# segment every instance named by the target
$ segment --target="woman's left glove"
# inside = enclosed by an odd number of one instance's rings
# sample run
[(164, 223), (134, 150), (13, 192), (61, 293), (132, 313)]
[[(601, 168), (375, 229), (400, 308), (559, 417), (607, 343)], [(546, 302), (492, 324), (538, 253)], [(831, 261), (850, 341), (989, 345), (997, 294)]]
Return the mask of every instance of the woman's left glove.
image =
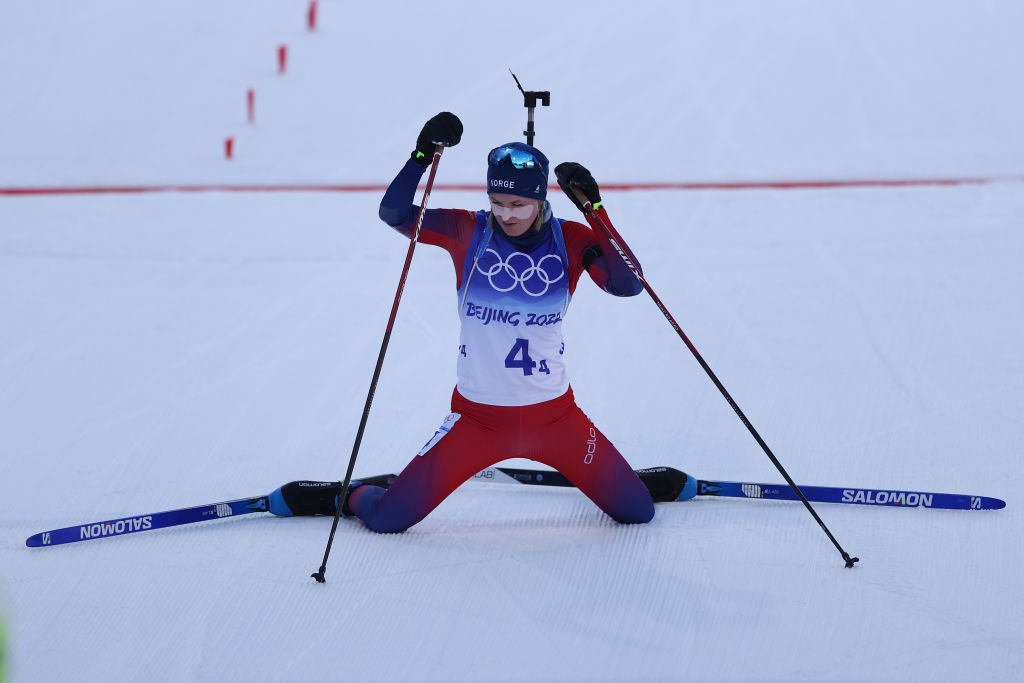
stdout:
[(416, 148), (412, 153), (412, 158), (421, 165), (426, 166), (431, 163), (436, 146), (449, 147), (457, 145), (461, 140), (463, 129), (463, 124), (455, 114), (448, 112), (441, 112), (427, 121), (423, 127), (417, 139)]
[(601, 201), (599, 186), (588, 169), (576, 162), (563, 162), (555, 167), (555, 172), (558, 184), (565, 193), (581, 212), (585, 212), (584, 207), (575, 194), (574, 189), (580, 190), (595, 210), (600, 207)]

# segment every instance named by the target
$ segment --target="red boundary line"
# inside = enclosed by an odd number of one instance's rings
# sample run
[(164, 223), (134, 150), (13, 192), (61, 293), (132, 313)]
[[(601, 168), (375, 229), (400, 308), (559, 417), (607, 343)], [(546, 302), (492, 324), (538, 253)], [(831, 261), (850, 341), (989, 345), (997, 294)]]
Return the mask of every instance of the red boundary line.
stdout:
[[(1024, 182), (1024, 176), (974, 178), (890, 179), (773, 181), (610, 183), (602, 183), (601, 189), (609, 191), (653, 190), (724, 190), (874, 188), (975, 185), (1003, 182)], [(108, 194), (138, 194), (172, 192), (190, 193), (209, 192), (337, 192), (341, 193), (364, 192), (383, 192), (388, 185), (382, 184), (211, 184), (207, 185), (191, 185), (20, 187), (0, 188), (0, 195), (17, 196), (91, 195)], [(465, 191), (485, 191), (485, 184), (435, 184), (434, 190)]]

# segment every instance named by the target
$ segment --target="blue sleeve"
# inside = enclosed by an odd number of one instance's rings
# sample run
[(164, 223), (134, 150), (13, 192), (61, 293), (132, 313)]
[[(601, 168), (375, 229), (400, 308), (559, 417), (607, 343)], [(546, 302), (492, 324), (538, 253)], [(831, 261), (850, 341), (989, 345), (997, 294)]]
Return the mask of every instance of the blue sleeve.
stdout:
[[(472, 236), (476, 222), (476, 214), (472, 211), (453, 209), (428, 209), (424, 211), (418, 242), (438, 246), (447, 250), (452, 256), (457, 276), (461, 275), (461, 267), (467, 245)], [(386, 190), (380, 204), (378, 214), (382, 221), (407, 238), (411, 238), (415, 231), (421, 207), (413, 203), (416, 189), (426, 168), (409, 159)]]
[[(587, 214), (587, 220), (590, 224), (597, 243), (584, 257), (584, 264), (594, 281), (607, 292), (621, 297), (634, 296), (645, 290), (643, 283), (629, 266), (612, 243), (609, 236), (601, 226), (603, 222), (615, 235), (616, 232), (603, 205), (596, 211), (597, 217)], [(618, 246), (642, 277), (643, 272), (640, 264), (633, 252), (622, 241), (616, 241)]]
[(414, 220), (417, 207), (413, 204), (415, 192), (421, 178), (427, 167), (422, 166), (409, 158), (387, 189), (379, 207), (379, 217), (387, 224), (396, 229)]
[[(597, 235), (601, 248), (601, 254), (597, 260), (604, 262), (597, 264), (603, 267), (608, 276), (604, 287), (605, 291), (617, 296), (634, 296), (642, 292), (644, 288), (642, 283), (633, 271), (624, 261), (603, 231), (596, 230)], [(619, 243), (619, 246), (639, 272), (643, 272), (640, 264), (633, 253), (626, 245)]]

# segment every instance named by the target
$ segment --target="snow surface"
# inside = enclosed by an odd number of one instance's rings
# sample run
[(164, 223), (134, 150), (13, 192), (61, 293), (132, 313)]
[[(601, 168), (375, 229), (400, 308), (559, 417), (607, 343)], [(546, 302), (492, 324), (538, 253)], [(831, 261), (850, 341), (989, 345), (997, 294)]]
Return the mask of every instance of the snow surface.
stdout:
[[(0, 198), (0, 611), (5, 612), (11, 681), (435, 680), (1016, 681), (1024, 679), (1021, 507), (1024, 382), (1021, 255), (1024, 183), (1010, 181), (956, 187), (732, 192), (607, 192), (605, 202), (659, 294), (790, 472), (802, 483), (951, 491), (1002, 497), (1008, 508), (988, 513), (818, 505), (820, 515), (860, 564), (851, 571), (800, 504), (706, 499), (662, 505), (649, 526), (618, 527), (576, 491), (467, 484), (407, 534), (381, 537), (350, 521), (340, 526), (324, 586), (308, 577), (320, 564), (330, 520), (253, 516), (40, 550), (25, 549), (24, 538), (45, 529), (260, 494), (295, 478), (338, 479), (344, 471), (407, 245), (376, 219), (377, 194), (233, 193)], [(438, 182), (481, 183), (485, 150), (521, 135), (526, 117), (508, 67), (531, 89), (551, 89), (552, 106), (537, 110), (538, 143), (554, 160), (584, 161), (601, 182), (1021, 176), (1024, 151), (1021, 58), (1024, 6), (1016, 2), (780, 2), (348, 3), (320, 0), (320, 30), (304, 30), (305, 1), (93, 0), (79, 3), (6, 3), (0, 11), (0, 187), (253, 182), (385, 183), (402, 164), (424, 119), (444, 108), (466, 123), (464, 143), (443, 155)], [(668, 464), (704, 478), (778, 482), (781, 478), (647, 297), (615, 300), (582, 283), (566, 325), (574, 387), (581, 405), (637, 467)], [(356, 474), (398, 471), (444, 418), (454, 376), (455, 317), (450, 259), (438, 249), (418, 248), (359, 459)], [(435, 192), (432, 206), (481, 207), (479, 192)], [(284, 41), (292, 48), (288, 74), (276, 76), (273, 51)], [(257, 89), (257, 124), (244, 124), (244, 91)], [(225, 136), (236, 136), (237, 159), (221, 158)], [(576, 215), (556, 190), (556, 213)]]

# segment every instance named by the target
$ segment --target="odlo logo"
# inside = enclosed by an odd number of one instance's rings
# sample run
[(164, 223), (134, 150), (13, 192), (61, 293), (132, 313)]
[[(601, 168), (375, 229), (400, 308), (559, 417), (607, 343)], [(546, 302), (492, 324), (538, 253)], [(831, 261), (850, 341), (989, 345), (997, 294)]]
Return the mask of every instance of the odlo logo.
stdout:
[(597, 447), (597, 435), (596, 430), (592, 425), (589, 429), (589, 437), (587, 441), (587, 447), (584, 459), (584, 464), (589, 464), (593, 462)]

